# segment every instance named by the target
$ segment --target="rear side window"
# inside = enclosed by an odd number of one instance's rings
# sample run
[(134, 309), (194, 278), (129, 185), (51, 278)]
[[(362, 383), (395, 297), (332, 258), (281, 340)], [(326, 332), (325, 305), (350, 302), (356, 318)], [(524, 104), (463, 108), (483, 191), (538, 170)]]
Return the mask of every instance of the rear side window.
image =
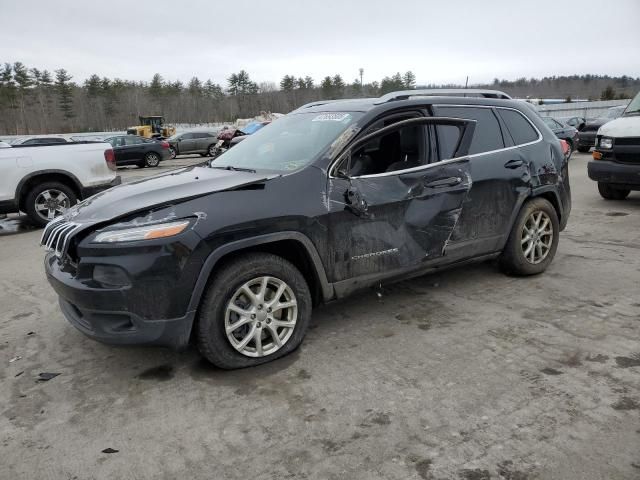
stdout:
[[(467, 119), (472, 119), (477, 121), (473, 139), (469, 150), (469, 154), (477, 154), (501, 149), (505, 147), (499, 122), (491, 108), (457, 107), (442, 106), (437, 108), (437, 115), (444, 116)], [(445, 126), (437, 126), (441, 159), (447, 159), (452, 157), (459, 136), (457, 128)]]
[(498, 108), (499, 114), (505, 123), (510, 134), (514, 141), (515, 145), (519, 145), (532, 142), (538, 140), (538, 133), (531, 124), (524, 116), (524, 115), (514, 110)]

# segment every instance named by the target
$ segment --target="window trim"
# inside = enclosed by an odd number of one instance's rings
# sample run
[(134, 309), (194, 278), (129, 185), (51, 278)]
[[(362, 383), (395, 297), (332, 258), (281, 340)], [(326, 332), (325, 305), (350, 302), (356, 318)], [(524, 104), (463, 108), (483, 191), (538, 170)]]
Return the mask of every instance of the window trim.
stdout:
[[(473, 158), (503, 151), (506, 151), (525, 146), (533, 145), (542, 141), (543, 135), (534, 123), (529, 118), (516, 108), (497, 106), (474, 105), (440, 104), (434, 104), (433, 107), (444, 107), (448, 106), (453, 107), (464, 107), (483, 108), (509, 110), (515, 111), (523, 117), (534, 129), (538, 135), (537, 139), (533, 141), (502, 148), (490, 151), (473, 154), (466, 156), (469, 158)], [(505, 121), (505, 126), (508, 128)], [(502, 120), (501, 116), (499, 119)]]

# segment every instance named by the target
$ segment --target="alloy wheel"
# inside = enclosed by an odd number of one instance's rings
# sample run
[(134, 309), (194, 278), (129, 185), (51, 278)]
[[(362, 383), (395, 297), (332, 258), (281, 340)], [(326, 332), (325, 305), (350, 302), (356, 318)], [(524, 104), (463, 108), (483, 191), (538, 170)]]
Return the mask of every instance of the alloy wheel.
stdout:
[(226, 307), (224, 326), (227, 338), (235, 350), (244, 355), (251, 357), (262, 357), (272, 354), (284, 346), (291, 337), (296, 325), (298, 314), (298, 307), (295, 295), (290, 287), (283, 281), (277, 278), (269, 276), (261, 276), (253, 279), (243, 284), (235, 291)]
[(50, 221), (59, 215), (62, 215), (71, 205), (71, 201), (64, 192), (51, 188), (42, 192), (36, 197), (35, 210), (42, 219)]
[(158, 166), (160, 160), (157, 154), (151, 153), (149, 154), (148, 154), (146, 158), (146, 162), (147, 166), (151, 167), (155, 167)]
[(538, 264), (546, 259), (552, 247), (554, 234), (553, 225), (549, 216), (544, 211), (538, 210), (531, 213), (527, 218), (524, 224), (521, 234), (521, 246), (524, 257), (530, 264)]

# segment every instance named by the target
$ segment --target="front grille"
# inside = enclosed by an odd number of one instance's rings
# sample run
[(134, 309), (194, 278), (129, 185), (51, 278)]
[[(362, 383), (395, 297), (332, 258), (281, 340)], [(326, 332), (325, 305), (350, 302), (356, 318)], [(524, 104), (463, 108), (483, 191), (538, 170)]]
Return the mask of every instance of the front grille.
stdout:
[(640, 146), (640, 137), (624, 137), (620, 138), (615, 138), (615, 145), (626, 146)]
[(44, 230), (41, 238), (40, 245), (45, 246), (47, 251), (53, 251), (57, 257), (62, 258), (67, 252), (73, 235), (78, 229), (80, 225), (72, 222), (66, 221), (61, 217), (57, 220), (55, 220), (47, 224)]

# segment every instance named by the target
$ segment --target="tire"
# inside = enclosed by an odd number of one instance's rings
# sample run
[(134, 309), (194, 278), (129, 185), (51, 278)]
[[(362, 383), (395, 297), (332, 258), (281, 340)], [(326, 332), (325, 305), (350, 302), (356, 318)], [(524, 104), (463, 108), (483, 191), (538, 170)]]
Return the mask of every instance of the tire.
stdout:
[(630, 193), (630, 189), (622, 189), (616, 188), (609, 184), (601, 182), (598, 182), (598, 190), (600, 194), (604, 199), (609, 200), (625, 200)]
[(207, 147), (207, 155), (211, 157), (215, 157), (217, 155), (217, 151), (216, 144), (212, 144)]
[(144, 159), (144, 163), (146, 167), (158, 167), (160, 163), (160, 157), (157, 153), (153, 152), (150, 152), (145, 155)]
[(577, 148), (578, 152), (582, 153), (586, 153), (588, 152), (590, 147), (584, 147), (578, 146)]
[(199, 155), (202, 157), (206, 157), (209, 155), (206, 153), (200, 153)]
[[(549, 201), (540, 197), (536, 197), (525, 203), (521, 209), (512, 228), (506, 245), (499, 259), (500, 267), (505, 273), (524, 276), (538, 274), (544, 271), (554, 258), (557, 248), (559, 237), (559, 224), (557, 212)], [(526, 233), (534, 229), (536, 232)], [(535, 222), (537, 217), (539, 223)]]
[[(36, 185), (28, 192), (25, 198), (24, 208), (30, 220), (36, 225), (42, 227), (46, 225), (49, 221), (63, 213), (68, 208), (77, 203), (77, 197), (74, 191), (66, 185), (58, 182), (47, 182)], [(48, 208), (40, 208), (46, 205)], [(52, 199), (49, 204), (49, 199)]]
[[(311, 296), (305, 279), (295, 266), (279, 256), (263, 253), (249, 253), (225, 264), (210, 282), (200, 306), (196, 329), (198, 349), (204, 357), (219, 368), (228, 369), (244, 368), (268, 362), (289, 354), (300, 345), (308, 329), (312, 308)], [(284, 304), (293, 300), (296, 306), (271, 310), (268, 306), (278, 302)], [(268, 301), (260, 300), (260, 294), (265, 276), (269, 278), (267, 285), (269, 294), (264, 294)], [(251, 302), (242, 287), (247, 285), (251, 292), (257, 294), (255, 302)], [(278, 300), (273, 298), (277, 284), (286, 286)], [(242, 321), (242, 325), (227, 333), (226, 327)], [(228, 308), (233, 300), (235, 309), (248, 314), (243, 316)], [(273, 325), (278, 322), (293, 323), (292, 328)], [(259, 333), (261, 349), (271, 350), (260, 355), (257, 339)], [(274, 329), (282, 345), (278, 347), (273, 334)], [(240, 344), (250, 338), (245, 347)], [(289, 317), (283, 320), (285, 313)], [(278, 301), (284, 298), (285, 302)]]
[(175, 148), (173, 147), (169, 147), (170, 159), (175, 159), (177, 156), (177, 152)]

